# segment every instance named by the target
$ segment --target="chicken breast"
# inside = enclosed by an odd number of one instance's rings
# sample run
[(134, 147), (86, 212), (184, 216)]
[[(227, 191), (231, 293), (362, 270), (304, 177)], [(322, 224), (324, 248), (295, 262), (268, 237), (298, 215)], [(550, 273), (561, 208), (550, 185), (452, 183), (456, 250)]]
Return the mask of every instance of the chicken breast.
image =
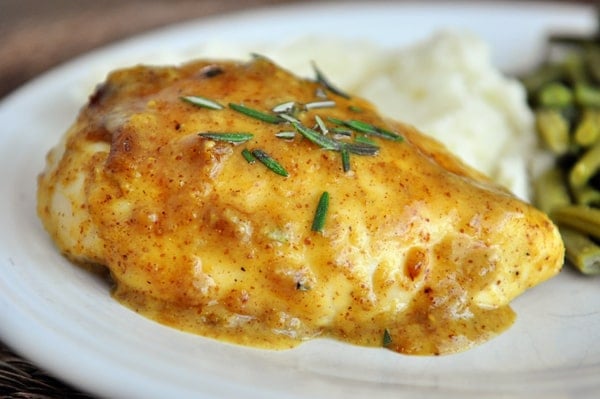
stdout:
[(114, 296), (130, 308), (164, 324), (214, 338), (265, 348), (287, 348), (315, 336), (332, 337), (359, 345), (382, 346), (407, 354), (439, 354), (460, 351), (486, 340), (509, 327), (515, 317), (508, 303), (527, 289), (557, 274), (563, 262), (563, 246), (556, 228), (546, 216), (454, 157), (440, 144), (409, 126), (382, 118), (370, 103), (337, 90), (319, 72), (316, 81), (296, 77), (261, 56), (249, 62), (196, 61), (179, 67), (137, 67), (113, 72), (93, 95), (61, 142), (49, 153), (46, 170), (39, 176), (38, 211), (42, 222), (61, 251), (76, 263), (106, 265), (114, 282)]

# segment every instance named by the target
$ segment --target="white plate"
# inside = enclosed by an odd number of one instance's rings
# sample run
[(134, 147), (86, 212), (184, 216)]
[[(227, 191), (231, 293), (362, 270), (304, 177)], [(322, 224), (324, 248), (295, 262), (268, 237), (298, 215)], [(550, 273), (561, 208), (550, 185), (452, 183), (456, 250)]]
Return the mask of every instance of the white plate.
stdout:
[(360, 3), (310, 5), (259, 10), (180, 25), (119, 44), (78, 59), (48, 73), (19, 90), (0, 105), (0, 255), (0, 333), (6, 343), (61, 378), (85, 390), (107, 397), (172, 398), (342, 398), (423, 397), (465, 398), (476, 397), (521, 398), (542, 395), (546, 398), (596, 398), (600, 393), (600, 280), (583, 278), (567, 270), (558, 277), (521, 296), (514, 304), (519, 318), (513, 328), (496, 339), (466, 353), (438, 358), (401, 356), (384, 350), (355, 347), (327, 340), (316, 340), (289, 351), (271, 352), (225, 344), (170, 329), (138, 316), (111, 299), (105, 284), (70, 264), (56, 252), (35, 215), (35, 177), (43, 166), (45, 154), (74, 118), (81, 101), (73, 93), (89, 82), (90, 75), (126, 61), (152, 60), (159, 53), (185, 54), (204, 41), (243, 43), (261, 42), (270, 43), (311, 33), (372, 40), (385, 46), (399, 46), (426, 36), (438, 27), (465, 27), (479, 34), (491, 44), (497, 64), (506, 69), (531, 66), (542, 49), (543, 37), (549, 27), (592, 32), (596, 20), (590, 8), (554, 4), (491, 3), (439, 4), (435, 5)]

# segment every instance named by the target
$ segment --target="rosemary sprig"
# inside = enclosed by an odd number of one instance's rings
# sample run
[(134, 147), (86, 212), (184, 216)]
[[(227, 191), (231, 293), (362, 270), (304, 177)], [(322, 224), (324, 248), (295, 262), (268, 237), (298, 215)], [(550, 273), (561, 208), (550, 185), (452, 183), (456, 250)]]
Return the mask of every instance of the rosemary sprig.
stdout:
[(232, 109), (247, 116), (269, 123), (274, 124), (278, 124), (284, 121), (282, 118), (277, 115), (269, 114), (247, 107), (241, 104), (231, 103), (228, 106)]
[(269, 169), (275, 173), (282, 176), (286, 177), (289, 175), (285, 168), (269, 155), (265, 151), (258, 149), (252, 150), (252, 155), (262, 163)]
[(312, 65), (316, 75), (316, 78), (317, 82), (324, 86), (325, 88), (333, 93), (338, 95), (344, 98), (349, 99), (350, 97), (349, 95), (336, 87), (329, 82), (329, 81), (324, 75), (317, 67), (315, 63), (313, 61)]
[(232, 143), (241, 143), (251, 139), (255, 136), (250, 133), (223, 133), (207, 132), (202, 133), (197, 133), (200, 137), (217, 141), (224, 141)]
[(311, 230), (317, 232), (322, 232), (324, 228), (327, 213), (329, 205), (329, 193), (326, 191), (322, 193), (318, 203), (312, 225)]
[(181, 100), (199, 107), (207, 108), (215, 110), (219, 110), (224, 108), (224, 106), (217, 102), (213, 100), (200, 96), (191, 95), (189, 96), (184, 96), (180, 97)]

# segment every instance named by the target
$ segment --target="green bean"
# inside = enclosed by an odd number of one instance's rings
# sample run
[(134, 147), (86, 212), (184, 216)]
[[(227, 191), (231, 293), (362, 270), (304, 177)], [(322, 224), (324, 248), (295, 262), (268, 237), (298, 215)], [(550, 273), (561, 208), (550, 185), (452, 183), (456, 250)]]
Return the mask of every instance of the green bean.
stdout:
[(584, 147), (588, 147), (595, 143), (600, 136), (600, 112), (596, 110), (586, 109), (584, 112), (580, 122), (577, 127), (574, 134), (574, 140), (577, 145)]
[(575, 102), (581, 106), (586, 107), (600, 107), (600, 89), (587, 84), (580, 84), (575, 84), (574, 92), (574, 96)]
[(537, 207), (544, 212), (548, 214), (554, 209), (565, 206), (570, 205), (571, 203), (570, 195), (564, 182), (565, 180), (564, 172), (560, 169), (556, 167), (547, 170), (540, 175), (534, 182), (534, 195)]
[(550, 215), (555, 223), (561, 226), (572, 228), (582, 233), (588, 234), (600, 240), (600, 209), (595, 209), (587, 206), (579, 205), (569, 205), (553, 209)]
[(543, 107), (563, 108), (572, 105), (574, 97), (571, 89), (562, 83), (553, 82), (544, 86), (538, 93), (538, 104)]
[(569, 181), (573, 188), (578, 188), (583, 187), (589, 180), (600, 168), (600, 141), (583, 154), (571, 169), (569, 176)]
[(560, 232), (565, 246), (565, 254), (567, 261), (584, 274), (600, 274), (600, 247), (586, 235), (574, 230), (567, 228), (560, 228)]
[(541, 174), (533, 183), (534, 200), (537, 207), (548, 214), (559, 227), (566, 247), (567, 261), (584, 274), (600, 274), (600, 188), (598, 184), (600, 173), (600, 7), (598, 7), (598, 28), (594, 35), (570, 35), (550, 36), (547, 57), (544, 63), (521, 80), (527, 91), (527, 99), (535, 115), (535, 125), (540, 143), (554, 155), (554, 167)]
[(600, 205), (600, 191), (599, 191), (588, 185), (578, 188), (572, 188), (573, 197), (575, 198), (575, 202), (580, 205), (596, 206)]
[(569, 126), (568, 122), (561, 114), (558, 110), (552, 109), (543, 109), (536, 112), (536, 123), (537, 129), (543, 142), (554, 154), (559, 155), (565, 154), (568, 151), (570, 143), (569, 136)]

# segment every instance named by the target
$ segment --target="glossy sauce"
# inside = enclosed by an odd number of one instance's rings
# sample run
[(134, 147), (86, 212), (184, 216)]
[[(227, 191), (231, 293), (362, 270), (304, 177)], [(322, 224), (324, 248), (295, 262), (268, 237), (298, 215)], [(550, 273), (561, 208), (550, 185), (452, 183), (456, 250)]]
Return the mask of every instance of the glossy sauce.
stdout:
[[(98, 90), (70, 132), (60, 166), (40, 179), (40, 215), (61, 249), (73, 259), (107, 265), (116, 286), (114, 297), (139, 313), (170, 326), (217, 339), (266, 348), (289, 348), (313, 337), (331, 337), (358, 345), (385, 346), (400, 353), (434, 355), (462, 351), (491, 338), (509, 327), (515, 318), (508, 302), (523, 291), (557, 273), (562, 263), (562, 245), (555, 228), (547, 217), (461, 163), (436, 142), (411, 127), (385, 120), (365, 100), (336, 94), (321, 83), (297, 78), (262, 58), (249, 63), (195, 62), (179, 68), (140, 67), (116, 72)], [(333, 134), (336, 125), (330, 118), (361, 121), (401, 135), (401, 142), (371, 137), (380, 150), (376, 156), (350, 154), (351, 171), (343, 172), (340, 152), (323, 149), (298, 134), (291, 141), (275, 137), (277, 132), (295, 130), (289, 123), (270, 124), (232, 110), (226, 104), (237, 103), (271, 114), (274, 106), (291, 101), (303, 104), (333, 99), (336, 106), (299, 111), (295, 116), (307, 127), (318, 129), (315, 115), (319, 115)], [(68, 187), (75, 171), (86, 174), (78, 196), (71, 197), (72, 208), (84, 209), (99, 240), (91, 245), (71, 245), (57, 225), (69, 223), (66, 216), (56, 222), (51, 201), (55, 187)], [(289, 177), (277, 175), (259, 162), (249, 164), (240, 153), (245, 149), (263, 149), (289, 171)], [(255, 136), (244, 144), (235, 144), (201, 138), (199, 132), (249, 132)], [(316, 205), (323, 191), (330, 193), (330, 205), (323, 232), (311, 231)], [(219, 110), (200, 108), (181, 100), (186, 95), (202, 95), (226, 106)], [(92, 146), (103, 149), (77, 156), (77, 149)]]

